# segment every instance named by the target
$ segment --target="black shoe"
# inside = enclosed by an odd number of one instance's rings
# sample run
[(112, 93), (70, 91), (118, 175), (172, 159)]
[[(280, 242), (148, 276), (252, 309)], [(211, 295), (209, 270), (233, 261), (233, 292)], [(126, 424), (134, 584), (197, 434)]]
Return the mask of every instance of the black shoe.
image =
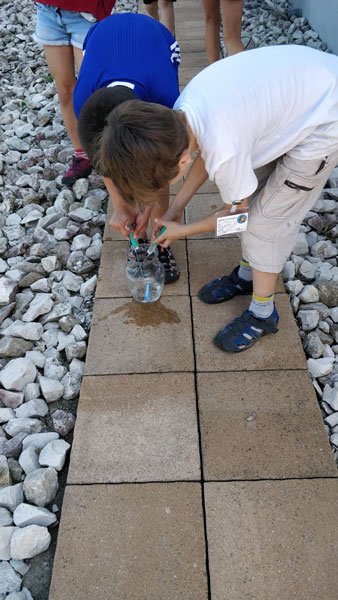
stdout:
[(172, 252), (170, 247), (167, 248), (163, 248), (158, 245), (157, 250), (158, 248), (158, 258), (164, 267), (165, 271), (165, 278), (164, 283), (167, 284), (175, 282), (180, 276), (180, 271), (173, 256)]
[(237, 295), (247, 295), (252, 294), (253, 290), (252, 281), (247, 281), (238, 277), (238, 273), (239, 267), (236, 267), (230, 274), (213, 280), (201, 288), (198, 293), (198, 297), (204, 302), (208, 304), (214, 304), (226, 301)]

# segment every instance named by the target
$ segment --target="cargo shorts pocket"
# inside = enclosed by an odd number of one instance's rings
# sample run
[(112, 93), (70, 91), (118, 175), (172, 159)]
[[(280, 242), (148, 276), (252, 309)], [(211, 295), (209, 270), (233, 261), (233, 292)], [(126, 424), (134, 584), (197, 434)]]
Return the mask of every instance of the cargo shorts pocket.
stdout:
[[(275, 170), (271, 175), (267, 182), (260, 199), (260, 206), (261, 214), (266, 218), (280, 220), (294, 216), (302, 212), (302, 208), (307, 204), (309, 196), (314, 189), (318, 184), (319, 174), (323, 161), (319, 160), (303, 161), (295, 160), (286, 156), (279, 160)], [(302, 169), (308, 172), (303, 174)], [(297, 167), (299, 167), (299, 173)]]

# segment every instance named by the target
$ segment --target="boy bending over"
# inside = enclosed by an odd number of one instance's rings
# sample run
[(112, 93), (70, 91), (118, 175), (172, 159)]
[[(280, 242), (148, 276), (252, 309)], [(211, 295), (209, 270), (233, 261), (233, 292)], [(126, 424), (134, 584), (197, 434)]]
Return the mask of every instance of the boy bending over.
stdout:
[(265, 334), (278, 332), (278, 314), (273, 300), (277, 278), (295, 243), (300, 224), (317, 199), (338, 159), (338, 57), (305, 47), (291, 46), (269, 47), (248, 51), (214, 63), (197, 75), (186, 87), (171, 110), (160, 106), (133, 101), (123, 103), (110, 114), (100, 140), (96, 161), (99, 170), (113, 179), (120, 192), (131, 204), (140, 203), (151, 206), (158, 192), (184, 175), (192, 162), (188, 175), (170, 208), (162, 219), (157, 219), (158, 228), (164, 225), (168, 228), (158, 239), (165, 247), (172, 241), (182, 237), (215, 230), (215, 213), (198, 222), (183, 225), (179, 223), (183, 209), (208, 177), (215, 181), (225, 204), (240, 203), (249, 206), (248, 229), (241, 234), (242, 256), (240, 264), (233, 272), (206, 284), (199, 292), (200, 299), (209, 304), (224, 302), (237, 295), (251, 295), (250, 307), (215, 336), (214, 343), (224, 351), (239, 352), (249, 347)]
[[(148, 102), (155, 102), (171, 108), (179, 95), (178, 78), (178, 68), (180, 61), (180, 49), (178, 43), (164, 25), (147, 16), (129, 13), (111, 15), (91, 28), (84, 42), (84, 55), (74, 93), (74, 111), (78, 119), (78, 129), (81, 142), (93, 164), (99, 141), (108, 115), (118, 104), (129, 99), (138, 99)], [(167, 211), (169, 204), (169, 186), (164, 186), (157, 195), (157, 201), (152, 208), (141, 211), (135, 203), (133, 207), (127, 203), (108, 174), (104, 180), (113, 205), (114, 211), (110, 225), (122, 235), (128, 237), (131, 225), (137, 238), (144, 236), (151, 212), (151, 219), (162, 216)], [(179, 270), (169, 247), (159, 249), (159, 257), (165, 269), (165, 283), (174, 282), (179, 276)]]

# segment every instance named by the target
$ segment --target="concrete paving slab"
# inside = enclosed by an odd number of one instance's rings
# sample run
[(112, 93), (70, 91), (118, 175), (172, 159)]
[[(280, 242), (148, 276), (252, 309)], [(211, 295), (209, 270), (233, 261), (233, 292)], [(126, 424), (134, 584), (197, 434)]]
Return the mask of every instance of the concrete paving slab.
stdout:
[(191, 53), (200, 52), (204, 51), (204, 40), (203, 35), (201, 38), (185, 39), (180, 33), (176, 35), (176, 37), (179, 43), (181, 51), (181, 56), (182, 54), (184, 60), (187, 55)]
[(174, 375), (164, 374), (84, 377), (82, 385), (68, 478), (68, 483), (86, 484), (93, 483), (186, 480), (196, 480), (200, 478), (200, 463), (194, 377), (191, 373), (178, 373)]
[[(98, 283), (96, 293), (96, 298), (123, 297), (132, 297), (126, 284), (125, 275), (125, 269), (128, 246), (128, 242), (122, 242), (118, 241), (114, 242), (106, 241), (103, 247), (98, 278)], [(172, 250), (181, 272), (180, 277), (176, 282), (164, 286), (163, 296), (186, 295), (189, 293), (187, 268), (186, 245), (184, 240), (175, 242), (172, 246)]]
[(183, 57), (181, 57), (181, 64), (180, 68), (185, 68), (200, 67), (198, 68), (203, 69), (208, 66), (208, 62), (207, 57), (205, 51), (200, 51), (198, 52), (184, 53)]
[(178, 297), (162, 297), (160, 301), (153, 304), (140, 304), (128, 298), (114, 299), (99, 299), (95, 301), (88, 348), (86, 359), (85, 375), (102, 375), (132, 373), (141, 373), (183, 371), (194, 371), (194, 364), (192, 342), (191, 319), (189, 297), (180, 296)]
[[(224, 207), (224, 205), (219, 194), (218, 193), (210, 194), (202, 194), (200, 193), (195, 195), (185, 209), (185, 217), (186, 223), (189, 223), (204, 219), (213, 212)], [(194, 235), (189, 239), (197, 239), (214, 238), (215, 233), (203, 233)], [(236, 237), (235, 235), (230, 237)]]
[(335, 463), (309, 374), (305, 371), (267, 371), (241, 373), (210, 373), (198, 374), (197, 378), (204, 475), (205, 480), (228, 480), (277, 479), (338, 476)]
[(189, 82), (194, 77), (202, 70), (202, 67), (180, 67), (179, 74), (179, 78), (180, 86), (186, 86)]
[(335, 567), (338, 533), (337, 517), (338, 495), (338, 481), (326, 479), (261, 482), (208, 483), (205, 487), (210, 572), (211, 576), (211, 600), (320, 600), (337, 600), (338, 571)]
[(200, 485), (192, 483), (175, 484), (149, 484), (77, 486), (68, 486), (65, 495), (57, 549), (55, 560), (49, 600), (85, 600), (101, 598), (107, 600), (208, 600), (206, 576), (203, 522)]
[[(222, 238), (218, 238), (199, 240), (188, 240), (188, 257), (191, 295), (197, 295), (200, 288), (208, 282), (215, 278), (223, 276), (231, 272), (239, 263), (241, 256), (241, 248), (240, 239), (237, 237), (226, 236)], [(279, 276), (276, 289), (277, 293), (284, 293), (285, 290), (282, 278)]]
[(215, 334), (224, 326), (242, 313), (249, 306), (249, 296), (236, 297), (226, 303), (215, 305), (207, 305), (203, 303), (195, 296), (192, 300), (196, 359), (197, 371), (239, 371), (305, 369), (307, 368), (305, 357), (296, 323), (286, 294), (277, 294), (275, 298), (277, 308), (280, 316), (279, 333), (267, 335), (246, 351), (234, 354), (224, 352), (213, 345), (212, 341)]

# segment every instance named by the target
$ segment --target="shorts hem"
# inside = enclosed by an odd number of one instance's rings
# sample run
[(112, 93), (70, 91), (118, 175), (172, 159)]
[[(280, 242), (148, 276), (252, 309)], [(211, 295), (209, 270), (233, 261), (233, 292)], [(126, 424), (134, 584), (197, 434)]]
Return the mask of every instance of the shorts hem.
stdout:
[(279, 274), (282, 270), (284, 266), (284, 261), (283, 264), (278, 266), (264, 265), (259, 264), (252, 261), (248, 257), (248, 263), (249, 261), (251, 267), (259, 271), (266, 273), (274, 273)]
[(72, 46), (82, 50), (83, 46), (84, 45), (80, 42), (75, 42), (71, 40), (67, 39), (60, 41), (44, 40), (40, 38), (34, 34), (33, 37), (34, 41), (44, 46)]

